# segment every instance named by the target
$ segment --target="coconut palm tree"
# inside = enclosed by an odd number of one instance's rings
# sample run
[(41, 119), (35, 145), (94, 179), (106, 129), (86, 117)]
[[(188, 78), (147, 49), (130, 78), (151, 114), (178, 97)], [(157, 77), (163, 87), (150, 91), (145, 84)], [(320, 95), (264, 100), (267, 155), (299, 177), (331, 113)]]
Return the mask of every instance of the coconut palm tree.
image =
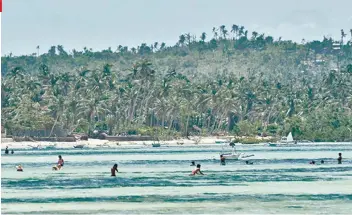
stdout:
[(232, 28), (231, 31), (233, 34), (233, 40), (237, 40), (238, 36), (239, 28), (239, 26), (234, 24), (233, 26), (232, 24)]
[(219, 28), (222, 35), (222, 38), (225, 39), (226, 39), (226, 37), (228, 33), (227, 29), (226, 31), (226, 26), (225, 25), (221, 25), (220, 28)]
[(186, 40), (185, 34), (184, 36), (183, 34), (179, 36), (179, 41), (178, 41), (181, 46), (183, 46)]
[(37, 51), (37, 57), (39, 57), (39, 53), (40, 47), (39, 45), (36, 47)]
[(214, 36), (214, 39), (217, 40), (218, 36), (218, 31), (217, 33), (218, 29), (214, 27), (213, 27), (212, 31)]
[(206, 34), (207, 33), (203, 32), (200, 37), (201, 40), (204, 44), (204, 42), (206, 38)]
[(344, 41), (343, 40), (347, 35), (347, 33), (346, 35), (343, 29), (341, 29), (341, 45), (343, 45)]

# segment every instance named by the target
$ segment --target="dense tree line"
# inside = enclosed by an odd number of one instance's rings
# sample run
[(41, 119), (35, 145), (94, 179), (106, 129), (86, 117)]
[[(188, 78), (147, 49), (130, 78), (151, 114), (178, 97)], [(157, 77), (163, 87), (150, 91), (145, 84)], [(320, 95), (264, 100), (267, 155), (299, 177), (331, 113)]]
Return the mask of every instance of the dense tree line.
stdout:
[(18, 129), (33, 129), (61, 127), (73, 132), (83, 132), (90, 133), (96, 129), (106, 130), (110, 135), (122, 132), (154, 134), (171, 136), (198, 133), (204, 135), (212, 133), (227, 132), (238, 135), (286, 135), (290, 130), (296, 138), (318, 141), (341, 141), (351, 139), (352, 135), (352, 43), (346, 39), (347, 35), (342, 29), (341, 36), (336, 42), (331, 38), (325, 38), (321, 41), (296, 43), (253, 32), (250, 37), (243, 26), (233, 25), (229, 32), (224, 25), (213, 29), (213, 36), (209, 41), (207, 33), (202, 33), (198, 39), (190, 34), (182, 34), (174, 46), (156, 42), (152, 45), (142, 44), (136, 48), (119, 46), (115, 52), (111, 48), (98, 52), (85, 48), (81, 51), (73, 50), (69, 54), (61, 45), (51, 47), (48, 52), (40, 55), (40, 46), (33, 55), (15, 57), (10, 55), (2, 58), (2, 122), (9, 132)]

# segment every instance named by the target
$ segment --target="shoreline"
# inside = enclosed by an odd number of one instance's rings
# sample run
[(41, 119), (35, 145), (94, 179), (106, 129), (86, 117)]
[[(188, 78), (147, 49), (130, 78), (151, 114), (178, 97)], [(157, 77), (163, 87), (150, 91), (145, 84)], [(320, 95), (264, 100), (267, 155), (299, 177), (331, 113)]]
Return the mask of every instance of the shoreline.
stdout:
[[(54, 149), (73, 149), (75, 145), (84, 145), (83, 149), (86, 148), (100, 149), (117, 148), (122, 148), (128, 146), (139, 146), (152, 147), (152, 143), (160, 143), (160, 147), (167, 146), (193, 146), (212, 145), (216, 145), (223, 146), (225, 143), (216, 143), (216, 141), (224, 142), (228, 140), (228, 137), (221, 138), (216, 136), (209, 137), (205, 137), (198, 140), (194, 137), (190, 139), (183, 138), (183, 139), (163, 141), (115, 141), (95, 139), (90, 139), (86, 141), (79, 140), (75, 142), (43, 142), (39, 141), (31, 142), (16, 142), (9, 138), (1, 138), (1, 149), (5, 149), (7, 145), (11, 149), (30, 149), (39, 145), (41, 150), (51, 146), (53, 150)], [(235, 143), (235, 145), (261, 146), (267, 145), (269, 141), (263, 138), (262, 141), (264, 142), (256, 143)], [(337, 142), (322, 142), (302, 143), (298, 142), (298, 145), (310, 145), (329, 144), (333, 145), (337, 143)], [(352, 144), (351, 142), (338, 142), (339, 143)], [(269, 138), (266, 139), (269, 140)]]

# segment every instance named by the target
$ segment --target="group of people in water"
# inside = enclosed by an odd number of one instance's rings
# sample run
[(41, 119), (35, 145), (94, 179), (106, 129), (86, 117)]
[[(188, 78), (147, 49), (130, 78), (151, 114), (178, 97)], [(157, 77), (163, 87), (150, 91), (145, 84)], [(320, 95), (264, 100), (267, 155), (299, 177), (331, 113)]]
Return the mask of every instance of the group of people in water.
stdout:
[[(64, 165), (64, 161), (61, 155), (58, 156), (58, 161), (56, 165), (52, 167), (52, 170), (60, 170)], [(16, 165), (16, 170), (19, 172), (23, 172), (23, 168), (21, 164), (20, 163), (17, 167)]]
[[(204, 175), (201, 171), (201, 169), (200, 171), (201, 165), (199, 164), (197, 164), (197, 167), (195, 163), (195, 161), (192, 161), (190, 166), (195, 166), (196, 166), (196, 167), (195, 171), (194, 169), (190, 175), (194, 175), (199, 174)], [(226, 165), (225, 159), (226, 160), (224, 156), (221, 153), (220, 158), (220, 165)], [(338, 160), (337, 158), (338, 164), (342, 164), (342, 153), (339, 153), (338, 156)], [(254, 164), (253, 163), (253, 162), (247, 160), (246, 159), (245, 164), (250, 165)], [(309, 163), (311, 164), (315, 164), (315, 161), (314, 160)], [(325, 163), (324, 160), (321, 160), (321, 164), (324, 164)]]
[[(199, 164), (196, 165), (195, 161), (192, 161), (190, 166), (196, 166), (196, 170), (195, 168), (190, 175), (192, 176), (197, 174), (204, 175), (201, 171), (201, 165)], [(64, 161), (61, 155), (59, 155), (57, 164), (53, 167), (51, 168), (54, 170), (60, 170), (64, 165)], [(116, 173), (118, 173), (118, 164), (115, 163), (111, 169), (111, 176), (116, 176)], [(220, 155), (220, 165), (226, 165), (225, 158), (223, 155)], [(337, 158), (338, 164), (342, 164), (342, 153), (339, 153)], [(21, 164), (20, 163), (17, 167), (16, 165), (16, 170), (19, 172), (23, 172), (23, 168)], [(250, 165), (251, 165), (254, 163), (247, 160), (246, 162), (245, 160), (245, 164)], [(5, 154), (9, 154), (9, 150), (7, 145), (6, 147), (5, 152)], [(317, 163), (313, 160), (308, 164), (315, 164)], [(322, 159), (320, 163), (322, 164), (326, 163)], [(14, 152), (12, 149), (11, 154), (14, 154)]]
[[(342, 153), (339, 153), (338, 156), (338, 160), (337, 158), (338, 164), (342, 164)], [(317, 163), (313, 160), (308, 163), (314, 165)], [(326, 162), (323, 160), (322, 159), (320, 163), (323, 164)]]
[[(9, 150), (7, 145), (5, 149), (5, 154), (9, 154)], [(14, 154), (14, 150), (12, 148), (11, 153), (12, 154)]]

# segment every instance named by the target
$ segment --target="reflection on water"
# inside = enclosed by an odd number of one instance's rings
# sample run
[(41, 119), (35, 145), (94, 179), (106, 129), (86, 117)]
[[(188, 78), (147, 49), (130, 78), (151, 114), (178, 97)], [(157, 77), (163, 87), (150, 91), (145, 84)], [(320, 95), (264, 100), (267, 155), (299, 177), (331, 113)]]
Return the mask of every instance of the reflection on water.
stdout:
[[(2, 156), (2, 213), (9, 214), (15, 213), (24, 214), (46, 214), (65, 213), (80, 214), (112, 213), (132, 214), (161, 213), (165, 214), (194, 213), (249, 213), (349, 213), (352, 208), (352, 161), (351, 157), (352, 145), (348, 144), (324, 145), (313, 145), (282, 147), (252, 146), (239, 146), (237, 150), (256, 155), (250, 158), (254, 165), (245, 165), (245, 161), (228, 161), (226, 166), (221, 166), (218, 160), (221, 146), (161, 147), (157, 148), (137, 147), (110, 149), (60, 149), (31, 151), (33, 150), (19, 150), (13, 155)], [(207, 174), (203, 176), (190, 177), (189, 174), (193, 168), (189, 165), (192, 160), (202, 164), (202, 171)], [(51, 167), (56, 163), (59, 153), (65, 160), (64, 170), (51, 172)], [(110, 169), (114, 163), (118, 163), (120, 172), (116, 178), (110, 176)], [(337, 153), (342, 151), (344, 159), (342, 165), (337, 164)], [(19, 164), (24, 165), (24, 172), (16, 172), (14, 167)], [(316, 165), (309, 165), (310, 160), (316, 160)], [(320, 164), (320, 160), (324, 160), (325, 164)]]

